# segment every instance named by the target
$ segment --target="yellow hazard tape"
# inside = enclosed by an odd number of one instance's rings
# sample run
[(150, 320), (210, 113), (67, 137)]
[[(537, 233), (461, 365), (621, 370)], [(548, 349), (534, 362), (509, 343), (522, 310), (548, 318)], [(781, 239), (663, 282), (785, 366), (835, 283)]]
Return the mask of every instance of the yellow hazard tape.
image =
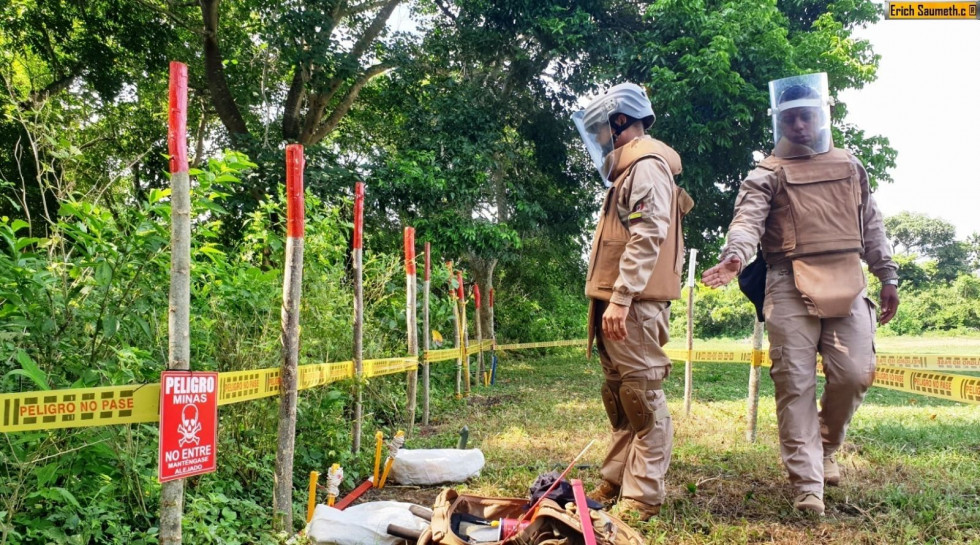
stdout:
[(909, 369), (884, 366), (879, 366), (876, 371), (874, 385), (890, 389), (908, 392), (954, 401), (976, 404), (980, 404), (980, 378)]
[[(142, 385), (111, 386), (95, 388), (0, 394), (0, 432), (5, 432), (155, 422), (159, 419), (159, 383)], [(980, 356), (945, 355), (878, 354), (875, 386), (956, 401), (980, 404), (980, 378), (945, 374), (935, 371), (952, 370), (980, 370)], [(275, 396), (280, 392), (280, 368), (219, 373), (218, 405), (224, 405)], [(771, 366), (768, 350), (704, 350), (666, 349), (667, 356), (678, 361), (745, 363), (761, 366)], [(303, 390), (354, 377), (354, 362), (346, 361), (299, 366), (298, 389)], [(493, 340), (473, 341), (466, 352), (468, 356), (485, 350), (513, 350), (586, 345), (586, 339), (495, 345)], [(410, 371), (419, 364), (415, 357), (364, 360), (364, 376), (371, 377)], [(455, 360), (463, 353), (458, 347), (424, 352), (422, 361), (431, 362)], [(822, 372), (822, 363), (818, 357), (818, 372)]]
[[(980, 356), (950, 355), (920, 355), (879, 353), (876, 358), (877, 362), (874, 386), (960, 402), (980, 404), (980, 378), (940, 373), (934, 371), (949, 370), (980, 370)], [(758, 366), (771, 367), (772, 363), (767, 350), (706, 350), (666, 349), (666, 353), (671, 360), (717, 363), (746, 363)], [(585, 345), (585, 339), (544, 343), (533, 343), (498, 345), (499, 350), (513, 350), (559, 346)], [(823, 374), (822, 359), (817, 355), (817, 373)]]
[(449, 349), (433, 350), (425, 351), (423, 355), (423, 360), (430, 363), (435, 362), (453, 360), (457, 359), (460, 355), (460, 351), (454, 347)]
[(569, 346), (578, 346), (587, 344), (587, 340), (583, 339), (577, 339), (579, 340), (555, 341), (531, 343), (509, 344), (499, 344), (496, 346), (497, 350), (514, 350), (538, 348), (560, 347)]
[(418, 364), (418, 359), (414, 357), (401, 357), (395, 358), (368, 360), (364, 360), (364, 376), (371, 377), (396, 373), (405, 371), (409, 371), (416, 368)]
[(876, 359), (878, 364), (888, 366), (910, 368), (922, 370), (980, 370), (980, 356), (974, 355), (915, 355), (878, 353)]
[[(0, 432), (7, 432), (157, 422), (159, 418), (160, 384), (151, 384), (0, 394)], [(280, 368), (219, 373), (218, 406), (275, 396), (280, 393)], [(354, 377), (353, 361), (299, 366), (298, 389), (302, 390)], [(419, 362), (413, 357), (364, 360), (364, 376), (373, 377), (412, 370)]]
[(119, 386), (5, 394), (0, 394), (0, 431), (6, 432), (96, 426), (111, 424), (125, 424), (158, 421), (160, 389), (158, 383), (141, 386)]
[[(884, 353), (877, 353), (876, 358), (877, 365), (882, 366), (913, 369), (927, 371), (947, 371), (951, 370), (980, 371), (980, 356), (970, 355), (927, 355)], [(767, 349), (756, 352), (751, 350), (695, 350), (690, 353), (691, 361), (700, 362), (729, 363), (750, 363), (756, 365), (771, 366)], [(668, 349), (664, 351), (672, 360), (683, 361), (688, 359), (688, 351), (683, 349)]]
[[(307, 389), (354, 377), (354, 361), (347, 361), (345, 362), (339, 362), (299, 366), (299, 373), (298, 390)], [(365, 371), (367, 362), (365, 360)]]
[[(219, 383), (218, 406), (268, 397), (279, 392), (279, 369), (259, 369), (253, 370), (219, 373)], [(275, 389), (274, 394), (271, 388)]]

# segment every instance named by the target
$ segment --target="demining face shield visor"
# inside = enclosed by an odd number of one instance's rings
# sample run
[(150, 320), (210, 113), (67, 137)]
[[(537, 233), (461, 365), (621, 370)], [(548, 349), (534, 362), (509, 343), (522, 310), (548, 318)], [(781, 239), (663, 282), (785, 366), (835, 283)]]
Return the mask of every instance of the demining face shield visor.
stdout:
[(612, 161), (605, 161), (606, 157), (613, 152), (615, 131), (610, 125), (608, 116), (603, 109), (599, 108), (593, 111), (581, 110), (572, 114), (572, 119), (588, 152), (593, 163), (607, 187), (611, 185), (610, 177), (612, 168)]
[(814, 155), (828, 152), (832, 146), (830, 127), (830, 105), (826, 73), (818, 73), (781, 79), (769, 82), (771, 107), (770, 112), (773, 124), (774, 142), (773, 154), (778, 157), (790, 158)]

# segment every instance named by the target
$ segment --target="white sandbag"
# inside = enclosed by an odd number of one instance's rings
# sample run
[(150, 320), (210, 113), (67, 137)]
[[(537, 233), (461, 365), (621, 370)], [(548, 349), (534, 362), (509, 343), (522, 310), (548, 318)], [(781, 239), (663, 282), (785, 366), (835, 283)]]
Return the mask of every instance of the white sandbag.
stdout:
[(400, 449), (394, 460), (389, 477), (393, 481), (401, 484), (420, 485), (431, 485), (451, 482), (456, 483), (463, 482), (472, 477), (478, 476), (485, 462), (483, 453), (478, 449)]
[(423, 530), (429, 523), (409, 512), (409, 508), (415, 504), (392, 501), (378, 501), (359, 504), (349, 507), (342, 511), (322, 504), (316, 506), (312, 520), (307, 526), (306, 533), (312, 541), (318, 544), (357, 545), (393, 545), (404, 543), (404, 539), (392, 536), (387, 533), (388, 524), (392, 524), (408, 529)]

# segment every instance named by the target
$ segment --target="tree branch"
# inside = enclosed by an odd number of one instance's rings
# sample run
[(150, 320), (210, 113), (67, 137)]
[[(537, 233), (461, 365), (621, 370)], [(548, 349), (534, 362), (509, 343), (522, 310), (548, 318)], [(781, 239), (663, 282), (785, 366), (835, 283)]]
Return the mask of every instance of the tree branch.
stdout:
[(386, 4), (390, 0), (375, 0), (371, 1), (367, 1), (355, 6), (350, 7), (346, 10), (346, 14), (352, 15), (380, 8)]
[(206, 128), (208, 120), (208, 111), (203, 107), (196, 135), (195, 154), (190, 166), (192, 168), (198, 168), (202, 163), (204, 155), (204, 142), (206, 134)]
[(393, 66), (385, 63), (381, 63), (370, 67), (361, 75), (347, 91), (345, 95), (334, 109), (328, 119), (313, 132), (309, 139), (308, 146), (317, 143), (333, 130), (334, 130), (341, 120), (347, 113), (352, 106), (362, 88), (372, 79), (377, 76), (391, 70)]
[(21, 105), (35, 108), (45, 101), (53, 95), (57, 94), (66, 89), (73, 83), (76, 78), (80, 76), (82, 71), (80, 66), (76, 66), (67, 74), (57, 79), (46, 86), (42, 89), (32, 93), (26, 104)]
[(435, 3), (443, 13), (445, 15), (451, 20), (454, 24), (458, 22), (457, 20), (457, 16), (451, 12), (447, 6), (440, 0), (436, 0)]
[(229, 89), (225, 75), (218, 39), (219, 5), (220, 0), (200, 0), (204, 29), (203, 35), (206, 77), (211, 95), (211, 99), (219, 118), (227, 130), (234, 136), (248, 134), (248, 129), (243, 117)]
[[(182, 28), (199, 35), (203, 33), (201, 29), (195, 28), (197, 27), (168, 9), (165, 9), (153, 3), (146, 0), (136, 0), (138, 4), (151, 10), (168, 18)], [(177, 5), (174, 7), (189, 7), (199, 3), (195, 1)]]
[(388, 19), (394, 10), (403, 0), (387, 0), (379, 11), (370, 25), (356, 42), (349, 55), (351, 60), (358, 60), (363, 55), (367, 48), (377, 37), (385, 27)]
[(302, 62), (297, 64), (294, 68), (294, 76), (285, 102), (282, 127), (283, 137), (287, 140), (296, 140), (300, 135), (300, 111), (302, 102), (306, 95), (306, 84), (309, 78), (309, 74)]
[[(305, 145), (318, 142), (337, 125), (350, 106), (362, 87), (370, 79), (387, 69), (385, 65), (378, 65), (367, 69), (353, 85), (326, 122), (322, 126), (320, 122), (328, 105), (347, 78), (347, 74), (342, 71), (331, 78), (325, 92), (316, 94), (311, 98), (302, 133), (298, 140)], [(356, 67), (360, 59), (384, 28), (388, 19), (393, 11), (404, 0), (385, 0), (376, 2), (382, 6), (371, 23), (346, 56), (346, 62)], [(382, 69), (372, 73), (378, 66)], [(341, 106), (350, 99), (346, 107)], [(339, 111), (341, 117), (336, 117)], [(351, 12), (347, 11), (344, 16)]]

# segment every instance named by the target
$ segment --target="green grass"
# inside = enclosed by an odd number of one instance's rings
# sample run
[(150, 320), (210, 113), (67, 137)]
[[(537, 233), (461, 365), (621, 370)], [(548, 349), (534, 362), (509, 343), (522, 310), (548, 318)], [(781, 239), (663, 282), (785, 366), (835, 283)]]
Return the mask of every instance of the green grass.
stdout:
[[(874, 388), (855, 417), (840, 457), (844, 479), (841, 487), (826, 490), (827, 516), (818, 519), (792, 510), (792, 492), (779, 460), (772, 382), (763, 371), (757, 443), (750, 444), (744, 439), (748, 365), (694, 364), (694, 401), (690, 416), (683, 415), (683, 365), (676, 366), (666, 388), (675, 428), (673, 461), (667, 477), (668, 497), (662, 515), (640, 528), (650, 543), (903, 543), (980, 543), (980, 411), (977, 407)], [(577, 349), (530, 357), (512, 355), (500, 361), (497, 386), (476, 389), (457, 413), (445, 416), (410, 441), (410, 448), (455, 446), (459, 428), (469, 426), (471, 446), (481, 447), (488, 460), (481, 477), (461, 486), (471, 494), (524, 497), (537, 474), (564, 467), (592, 439), (598, 440), (570, 477), (581, 478), (589, 489), (599, 481), (598, 469), (607, 448), (608, 424), (597, 393), (603, 377), (596, 360), (587, 361)], [(929, 340), (897, 343), (918, 351), (933, 346)], [(437, 490), (413, 492), (415, 498), (434, 497)], [(944, 338), (939, 346), (956, 343)], [(447, 365), (433, 372), (450, 372)]]

